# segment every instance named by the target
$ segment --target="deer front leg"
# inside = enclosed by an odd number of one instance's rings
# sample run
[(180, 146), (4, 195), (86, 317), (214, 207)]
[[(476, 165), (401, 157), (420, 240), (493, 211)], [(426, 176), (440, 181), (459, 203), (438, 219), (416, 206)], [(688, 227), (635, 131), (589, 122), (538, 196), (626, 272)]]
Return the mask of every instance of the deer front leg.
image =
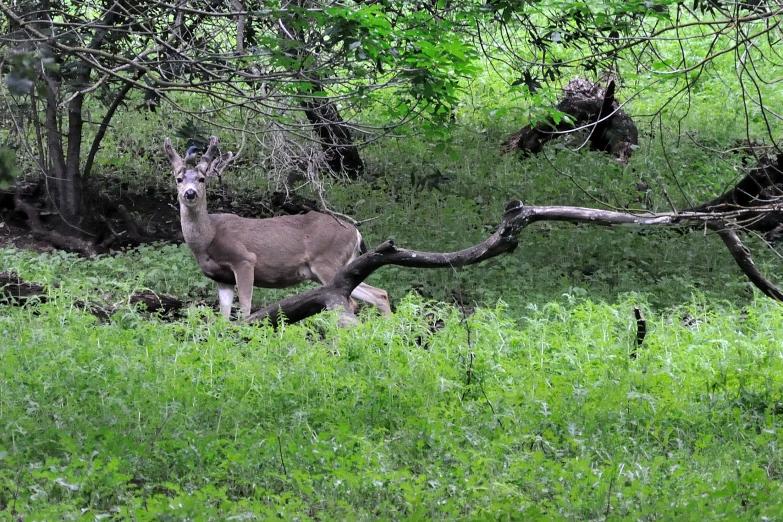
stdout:
[(230, 320), (230, 313), (234, 298), (234, 285), (229, 285), (218, 283), (218, 293), (220, 312), (226, 320)]
[(236, 283), (238, 294), (241, 316), (240, 321), (245, 319), (251, 314), (251, 307), (254, 279), (255, 255), (253, 255), (253, 260), (240, 263), (234, 268)]

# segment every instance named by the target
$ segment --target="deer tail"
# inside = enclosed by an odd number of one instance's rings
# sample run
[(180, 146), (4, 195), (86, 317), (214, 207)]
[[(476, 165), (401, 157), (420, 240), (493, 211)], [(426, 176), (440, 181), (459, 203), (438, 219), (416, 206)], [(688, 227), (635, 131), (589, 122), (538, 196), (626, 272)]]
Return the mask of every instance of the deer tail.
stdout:
[(360, 255), (366, 254), (368, 250), (366, 244), (363, 239), (361, 233), (357, 230), (358, 243), (357, 246)]

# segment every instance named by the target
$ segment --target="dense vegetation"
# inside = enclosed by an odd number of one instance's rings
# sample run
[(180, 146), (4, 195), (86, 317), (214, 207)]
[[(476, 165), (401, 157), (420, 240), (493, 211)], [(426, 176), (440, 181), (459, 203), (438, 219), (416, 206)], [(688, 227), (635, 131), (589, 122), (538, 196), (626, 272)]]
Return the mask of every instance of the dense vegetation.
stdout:
[[(73, 306), (81, 298), (121, 304), (134, 289), (146, 288), (213, 302), (214, 285), (201, 275), (186, 247), (154, 245), (92, 260), (58, 252), (38, 253), (6, 248), (0, 252), (0, 264), (32, 281), (59, 284), (45, 304), (3, 308), (0, 412), (3, 428), (0, 505), (31, 520), (116, 518), (137, 520), (366, 519), (637, 519), (776, 518), (783, 468), (777, 434), (781, 404), (781, 307), (754, 292), (714, 237), (699, 232), (642, 234), (631, 229), (601, 230), (569, 226), (544, 226), (528, 232), (516, 254), (460, 271), (381, 270), (372, 282), (389, 290), (398, 309), (391, 321), (368, 315), (359, 327), (344, 330), (329, 315), (280, 330), (226, 324), (204, 306), (191, 307), (185, 319), (168, 323), (126, 306), (106, 324)], [(401, 244), (436, 250), (456, 249), (483, 237), (507, 196), (520, 193), (536, 202), (579, 201), (579, 192), (542, 162), (500, 158), (488, 167), (483, 141), (465, 133), (460, 164), (443, 161), (452, 178), (434, 191), (411, 186), (410, 165), (390, 165), (392, 153), (379, 148), (375, 161), (397, 204), (382, 211), (389, 194), (361, 183), (329, 193), (336, 207), (364, 199), (356, 209), (376, 209), (382, 218), (365, 226), (371, 242), (393, 235)], [(601, 155), (560, 152), (553, 160), (561, 168), (584, 172), (583, 181), (607, 186), (622, 171)], [(631, 307), (641, 306), (648, 320), (648, 335), (635, 360), (628, 358), (636, 337)], [(654, 172), (658, 151), (642, 152), (633, 164)], [(683, 166), (710, 159), (688, 146), (682, 148)], [(412, 287), (431, 298), (467, 304), (437, 304), (408, 293)], [(284, 292), (263, 291), (256, 299), (267, 303)], [(775, 275), (778, 265), (770, 260), (763, 265)], [(406, 149), (415, 165), (417, 150)]]
[[(131, 309), (104, 326), (62, 296), (44, 305), (10, 309), (2, 317), (2, 336), (12, 344), (4, 349), (2, 408), (4, 449), (2, 454), (3, 506), (32, 520), (121, 518), (134, 520), (371, 519), (614, 519), (633, 520), (775, 519), (781, 511), (780, 482), (782, 474), (778, 432), (781, 403), (781, 308), (768, 301), (751, 302), (742, 313), (727, 305), (707, 306), (699, 302), (650, 316), (650, 340), (636, 360), (627, 358), (632, 338), (625, 309), (641, 300), (633, 295), (611, 305), (582, 300), (544, 305), (515, 323), (503, 307), (483, 308), (468, 318), (453, 309), (408, 297), (390, 321), (372, 317), (351, 330), (339, 330), (326, 318), (276, 331), (204, 321), (204, 310), (192, 310), (189, 318), (173, 324), (147, 319)], [(444, 328), (430, 335), (427, 322), (442, 318)]]
[[(46, 285), (47, 295), (24, 303), (0, 302), (0, 519), (34, 521), (71, 520), (777, 520), (783, 512), (783, 458), (778, 430), (783, 429), (783, 307), (754, 290), (714, 234), (704, 230), (665, 230), (542, 223), (523, 231), (517, 252), (460, 270), (416, 270), (385, 266), (368, 281), (388, 290), (396, 310), (388, 320), (367, 309), (357, 327), (337, 328), (337, 316), (327, 313), (279, 329), (225, 322), (214, 313), (215, 290), (184, 245), (157, 243), (88, 258), (48, 248), (0, 247), (0, 269)], [(734, 68), (756, 52), (775, 57), (773, 44), (762, 39), (743, 59), (728, 51), (734, 44), (695, 37), (704, 28), (688, 26), (639, 55), (619, 53), (607, 25), (604, 38), (557, 42), (550, 27), (572, 19), (581, 2), (539, 3), (513, 31), (550, 30), (548, 43), (512, 50), (543, 62), (522, 75), (495, 49), (479, 59), (479, 46), (457, 21), (519, 22), (525, 7), (513, 2), (432, 4), (439, 17), (404, 19), (412, 5), (390, 14), (371, 2), (365, 9), (298, 10), (297, 28), (314, 16), (312, 36), (331, 24), (344, 32), (329, 74), (336, 76), (380, 58), (386, 68), (403, 67), (415, 57), (435, 72), (429, 77), (404, 76), (392, 88), (353, 98), (361, 81), (347, 75), (335, 99), (348, 120), (361, 128), (363, 172), (354, 179), (299, 184), (298, 190), (360, 220), (369, 245), (391, 237), (401, 246), (444, 253), (478, 243), (495, 230), (505, 204), (514, 197), (537, 205), (576, 205), (668, 211), (711, 199), (735, 182), (746, 156), (732, 152), (738, 139), (770, 141), (770, 115), (783, 114), (783, 100), (774, 83), (759, 83), (755, 106), (744, 82), (774, 75), (775, 61), (754, 63), (749, 74)], [(195, 126), (244, 151), (242, 157), (212, 190), (232, 200), (266, 203), (286, 179), (266, 136), (274, 110), (252, 125), (243, 111), (225, 107), (212, 118), (204, 91), (161, 87), (156, 112), (138, 111), (150, 94), (132, 89), (113, 115), (89, 177), (90, 188), (104, 198), (175, 196), (169, 166), (161, 149), (163, 137)], [(640, 145), (624, 166), (605, 153), (577, 149), (583, 138), (553, 142), (539, 155), (525, 158), (502, 153), (500, 143), (519, 127), (550, 111), (558, 81), (545, 86), (547, 60), (576, 60), (578, 48), (612, 55), (628, 111), (640, 127)], [(426, 37), (461, 56), (454, 64), (435, 47), (400, 56), (389, 51), (393, 34), (386, 17), (401, 31), (414, 31), (422, 20), (437, 20)], [(132, 292), (145, 288), (174, 295), (190, 303), (183, 317), (152, 316), (127, 301)], [(619, 2), (584, 9), (590, 24), (608, 23), (602, 8), (631, 35), (645, 3)], [(762, 270), (774, 281), (783, 281), (781, 258), (762, 236), (744, 236)], [(35, 158), (20, 147), (8, 163), (25, 182), (37, 177)], [(292, 73), (283, 36), (265, 34), (270, 60)], [(392, 112), (402, 121), (418, 111), (420, 117), (381, 140), (368, 133), (390, 122)], [(719, 2), (696, 2), (687, 20), (723, 15)], [(83, 303), (112, 304), (118, 312), (103, 321), (86, 311)], [(89, 91), (83, 107), (99, 122), (108, 109)], [(647, 337), (639, 347), (633, 309), (639, 306), (647, 320)], [(260, 291), (254, 302), (268, 304), (292, 291)], [(302, 117), (285, 114), (282, 127), (302, 133)], [(666, 9), (657, 9), (645, 29), (654, 33)], [(10, 144), (24, 133), (21, 125), (0, 135)], [(374, 43), (363, 57), (353, 31)], [(292, 82), (281, 91), (303, 96), (309, 88)], [(17, 95), (4, 65), (6, 101)], [(99, 129), (88, 124), (80, 134), (90, 144)], [(691, 71), (678, 73), (708, 55), (714, 57)], [(578, 73), (591, 76), (590, 64), (579, 62)], [(16, 107), (2, 114), (15, 123)]]

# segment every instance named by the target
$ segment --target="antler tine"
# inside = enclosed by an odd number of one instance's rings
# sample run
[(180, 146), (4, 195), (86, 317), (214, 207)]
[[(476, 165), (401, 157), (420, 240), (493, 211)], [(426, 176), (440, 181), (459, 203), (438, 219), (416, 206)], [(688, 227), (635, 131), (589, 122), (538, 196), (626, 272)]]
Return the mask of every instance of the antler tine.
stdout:
[(200, 161), (198, 167), (202, 172), (206, 172), (214, 157), (218, 150), (218, 138), (211, 135), (209, 145), (206, 152), (202, 156)]
[(166, 153), (175, 169), (179, 168), (183, 163), (181, 158), (177, 152), (172, 146), (170, 138), (166, 137), (164, 141), (164, 150)]

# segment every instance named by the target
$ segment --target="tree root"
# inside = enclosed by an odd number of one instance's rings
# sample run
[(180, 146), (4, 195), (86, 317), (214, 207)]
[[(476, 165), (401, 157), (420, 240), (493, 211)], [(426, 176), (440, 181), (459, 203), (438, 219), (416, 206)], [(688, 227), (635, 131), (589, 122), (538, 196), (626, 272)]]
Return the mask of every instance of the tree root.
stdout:
[(50, 230), (45, 227), (41, 221), (40, 217), (40, 213), (36, 208), (29, 204), (24, 202), (18, 194), (14, 197), (15, 208), (26, 215), (29, 227), (32, 233), (35, 238), (47, 242), (56, 248), (72, 252), (78, 253), (86, 257), (90, 257), (98, 253), (98, 249), (94, 243), (75, 236), (62, 234), (54, 230)]
[(122, 246), (135, 246), (164, 241), (170, 242), (176, 239), (169, 236), (156, 236), (142, 231), (128, 210), (122, 205), (118, 205), (117, 211), (125, 228), (125, 232), (119, 232), (114, 229), (108, 219), (102, 216), (97, 219), (103, 222), (109, 233), (102, 239), (98, 241), (92, 241), (73, 235), (66, 234), (47, 228), (40, 217), (40, 211), (33, 205), (24, 201), (18, 191), (13, 197), (14, 207), (17, 211), (23, 213), (27, 218), (27, 224), (34, 238), (46, 242), (55, 248), (79, 254), (85, 257), (91, 257), (98, 254), (107, 253), (116, 242)]

